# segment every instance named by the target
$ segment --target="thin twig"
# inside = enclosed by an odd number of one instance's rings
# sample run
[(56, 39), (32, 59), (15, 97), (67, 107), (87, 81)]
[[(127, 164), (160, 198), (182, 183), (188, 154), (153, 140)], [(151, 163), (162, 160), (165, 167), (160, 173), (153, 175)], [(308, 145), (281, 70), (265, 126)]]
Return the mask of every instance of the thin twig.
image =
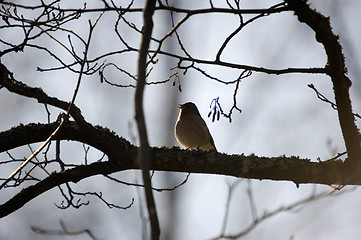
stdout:
[(2, 189), (9, 181), (13, 179), (13, 177), (21, 171), (36, 155), (44, 149), (44, 148), (52, 139), (57, 133), (61, 127), (64, 122), (64, 118), (62, 117), (59, 125), (56, 129), (41, 146), (28, 157), (13, 173), (0, 185), (0, 189)]
[(81, 62), (81, 68), (80, 73), (78, 77), (77, 85), (74, 91), (74, 93), (71, 101), (68, 107), (66, 114), (65, 113), (66, 116), (59, 115), (61, 121), (60, 121), (59, 125), (55, 130), (39, 148), (26, 160), (3, 182), (0, 186), (0, 190), (1, 189), (19, 172), (29, 163), (31, 159), (32, 159), (48, 144), (57, 133), (60, 129), (64, 122), (69, 117), (71, 108), (74, 104), (77, 94), (79, 90), (82, 77), (83, 70), (87, 61), (87, 56), (91, 39), (94, 28), (98, 22), (103, 13), (101, 13), (93, 25), (89, 22), (90, 28), (88, 39), (87, 43), (85, 47), (84, 56), (83, 60)]
[(62, 229), (60, 230), (50, 230), (46, 229), (36, 226), (31, 226), (32, 231), (39, 234), (56, 235), (79, 235), (84, 233), (88, 235), (91, 239), (96, 240), (98, 239), (94, 236), (94, 235), (89, 229), (85, 229), (76, 231), (72, 231), (68, 229), (64, 222), (61, 219), (60, 221), (60, 225)]
[(257, 218), (253, 220), (251, 224), (243, 230), (236, 234), (226, 234), (220, 235), (214, 238), (213, 239), (213, 240), (224, 239), (238, 239), (246, 235), (247, 234), (257, 226), (264, 221), (282, 212), (289, 211), (293, 210), (307, 203), (321, 199), (329, 196), (333, 196), (338, 195), (355, 190), (357, 188), (351, 188), (341, 192), (340, 190), (339, 192), (331, 191), (327, 190), (316, 194), (314, 188), (312, 191), (309, 196), (293, 203), (287, 206), (282, 206), (272, 211), (267, 212), (264, 212), (262, 216), (257, 216)]
[(226, 204), (226, 209), (225, 214), (223, 218), (223, 222), (220, 235), (221, 236), (225, 234), (227, 224), (228, 220), (230, 206), (231, 198), (232, 200), (232, 195), (234, 190), (243, 179), (238, 179), (233, 182), (233, 183), (228, 185), (229, 189), (228, 190), (228, 194)]
[[(337, 105), (333, 102), (326, 98), (323, 94), (319, 92), (313, 84), (308, 84), (307, 86), (313, 90), (314, 90), (314, 91), (319, 99), (324, 102), (328, 103), (334, 110), (337, 110)], [(354, 116), (361, 119), (361, 116), (357, 113), (353, 113)]]

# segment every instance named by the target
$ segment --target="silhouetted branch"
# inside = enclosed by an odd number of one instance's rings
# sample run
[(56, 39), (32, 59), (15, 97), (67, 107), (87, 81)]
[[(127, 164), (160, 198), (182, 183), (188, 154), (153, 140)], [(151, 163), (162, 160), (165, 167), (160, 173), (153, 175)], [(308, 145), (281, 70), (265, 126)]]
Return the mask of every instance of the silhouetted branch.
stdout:
[[(289, 7), (280, 5), (281, 6), (276, 8), (270, 9), (239, 9), (221, 8), (217, 8), (211, 7), (213, 8), (195, 9), (188, 9), (180, 8), (169, 6), (162, 4), (154, 8), (155, 11), (171, 11), (179, 13), (184, 13), (193, 15), (213, 13), (220, 13), (243, 14), (267, 14), (278, 13), (286, 11), (290, 11)], [(141, 12), (145, 9), (141, 8), (115, 7), (107, 6), (104, 8), (85, 8), (87, 7), (79, 8), (62, 8), (51, 5), (46, 7), (51, 10), (55, 10), (64, 13), (69, 13), (67, 12), (82, 14), (80, 13), (103, 12), (109, 12), (109, 11), (126, 13), (127, 12), (131, 13), (132, 12)], [(10, 6), (15, 7), (34, 10), (36, 9), (40, 9), (44, 8), (44, 5), (36, 5), (32, 6), (20, 4), (12, 2), (5, 2), (5, 0), (2, 4)]]
[(313, 29), (317, 41), (323, 44), (327, 57), (328, 70), (327, 74), (331, 77), (339, 119), (340, 124), (349, 158), (345, 161), (358, 165), (361, 164), (360, 159), (361, 154), (360, 135), (359, 131), (356, 125), (349, 94), (349, 89), (351, 86), (351, 80), (346, 76), (347, 71), (341, 45), (339, 44), (338, 36), (333, 33), (329, 18), (326, 17), (316, 11), (311, 9), (309, 5), (305, 1), (293, 0), (286, 0), (288, 6), (294, 11), (297, 16), (299, 21), (303, 22)]
[[(168, 191), (172, 191), (183, 185), (188, 181), (190, 174), (191, 173), (188, 173), (184, 180), (180, 183), (174, 186), (175, 187), (167, 188), (157, 188), (152, 186), (152, 190), (159, 192)], [(136, 183), (133, 183), (122, 181), (116, 178), (107, 175), (103, 175), (107, 178), (117, 183), (123, 184), (129, 186), (142, 187), (146, 187), (142, 184)]]
[(20, 172), (37, 154), (44, 149), (44, 147), (48, 145), (52, 139), (57, 133), (60, 129), (64, 121), (64, 118), (59, 124), (57, 128), (53, 131), (43, 144), (25, 160), (22, 163), (0, 186), (0, 190)]
[(66, 209), (70, 207), (79, 208), (85, 205), (89, 205), (89, 201), (85, 202), (80, 198), (78, 198), (74, 203), (75, 197), (76, 196), (80, 196), (84, 197), (91, 196), (95, 196), (105, 204), (106, 204), (108, 208), (113, 208), (125, 210), (129, 208), (133, 205), (134, 201), (133, 197), (131, 201), (127, 206), (120, 206), (116, 204), (112, 203), (109, 203), (103, 196), (102, 192), (88, 192), (90, 191), (84, 192), (77, 192), (72, 189), (69, 184), (70, 183), (65, 183), (65, 184), (67, 191), (67, 195), (65, 192), (61, 187), (62, 186), (58, 186), (59, 190), (60, 190), (62, 195), (65, 199), (60, 205), (55, 205), (59, 208), (62, 209)]
[[(222, 44), (218, 51), (216, 55), (215, 61), (218, 62), (220, 61), (221, 55), (224, 50), (233, 37), (237, 35), (243, 28), (256, 20), (262, 17), (269, 15), (271, 13), (267, 13), (263, 12), (265, 13), (260, 13), (260, 14), (255, 16), (244, 22), (241, 13), (237, 13), (240, 17), (240, 24), (225, 40)], [(279, 3), (281, 4), (277, 4), (269, 8), (270, 9), (276, 9), (284, 6), (286, 4), (284, 3)], [(240, 9), (239, 3), (238, 5), (237, 3), (237, 8), (233, 8), (229, 3), (230, 9), (239, 11)]]
[[(328, 103), (334, 110), (337, 110), (337, 105), (328, 99), (321, 93), (319, 92), (313, 84), (308, 84), (307, 86), (313, 90), (314, 90), (314, 91), (319, 99), (324, 102)], [(361, 116), (357, 113), (353, 113), (354, 116), (358, 118), (361, 118)]]
[(149, 171), (151, 168), (149, 152), (149, 145), (145, 121), (143, 109), (143, 96), (147, 74), (147, 57), (153, 29), (153, 17), (156, 0), (147, 0), (145, 6), (143, 16), (143, 22), (142, 37), (138, 61), (138, 76), (135, 97), (135, 110), (136, 116), (135, 116), (138, 127), (138, 131), (140, 140), (139, 159), (142, 172), (146, 200), (151, 229), (151, 240), (157, 240), (160, 236), (160, 230), (158, 217), (152, 191), (152, 186)]

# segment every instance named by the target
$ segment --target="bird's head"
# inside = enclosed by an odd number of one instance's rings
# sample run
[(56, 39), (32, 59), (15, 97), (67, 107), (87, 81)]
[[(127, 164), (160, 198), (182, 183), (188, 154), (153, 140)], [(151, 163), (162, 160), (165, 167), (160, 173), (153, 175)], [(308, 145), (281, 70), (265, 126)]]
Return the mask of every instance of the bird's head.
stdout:
[(179, 104), (178, 106), (181, 110), (182, 114), (189, 113), (199, 114), (199, 112), (195, 104), (191, 102), (187, 102), (183, 104)]

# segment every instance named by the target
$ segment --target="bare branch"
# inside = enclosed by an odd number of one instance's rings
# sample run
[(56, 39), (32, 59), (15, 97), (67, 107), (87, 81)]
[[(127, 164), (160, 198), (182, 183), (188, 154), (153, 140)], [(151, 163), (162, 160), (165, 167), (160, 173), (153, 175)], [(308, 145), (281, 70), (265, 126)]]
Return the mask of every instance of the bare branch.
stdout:
[(65, 183), (66, 187), (68, 191), (68, 195), (64, 192), (62, 188), (59, 186), (58, 187), (66, 201), (67, 202), (61, 201), (63, 202), (59, 205), (55, 205), (59, 208), (62, 209), (66, 209), (70, 207), (79, 208), (85, 205), (89, 205), (89, 201), (85, 202), (83, 202), (79, 197), (74, 204), (75, 196), (80, 196), (84, 197), (89, 196), (95, 196), (105, 204), (106, 204), (108, 208), (112, 209), (113, 208), (124, 210), (129, 209), (132, 205), (133, 207), (134, 199), (133, 197), (128, 205), (124, 206), (120, 206), (116, 204), (112, 203), (109, 203), (103, 196), (102, 192), (88, 192), (90, 191), (84, 192), (77, 192), (72, 189), (69, 184), (70, 183)]
[[(329, 103), (334, 110), (337, 110), (337, 105), (328, 99), (321, 93), (319, 92), (313, 84), (308, 84), (307, 86), (313, 90), (314, 90), (314, 91), (319, 99), (324, 102)], [(354, 116), (358, 118), (361, 118), (361, 116), (357, 113), (353, 113)]]
[[(168, 191), (172, 191), (176, 189), (185, 184), (188, 180), (191, 173), (188, 173), (184, 180), (180, 183), (172, 187), (168, 188), (157, 188), (152, 186), (152, 190), (159, 192)], [(136, 183), (133, 183), (122, 181), (116, 178), (107, 175), (103, 175), (107, 178), (115, 182), (129, 186), (144, 187), (146, 187), (142, 184)]]
[[(231, 68), (247, 70), (255, 72), (259, 72), (269, 74), (277, 74), (275, 75), (294, 73), (299, 73), (322, 74), (326, 74), (329, 70), (326, 68), (298, 68), (276, 69), (272, 69), (241, 64), (237, 64), (229, 62), (219, 61), (214, 61), (202, 59), (186, 57), (171, 53), (162, 51), (157, 52), (163, 55), (168, 56), (179, 59), (178, 67), (181, 69), (186, 69), (193, 68), (197, 70), (194, 66), (195, 63), (201, 64), (214, 65)], [(185, 63), (191, 63), (185, 66), (181, 64)], [(227, 84), (229, 82), (219, 82)], [(154, 50), (150, 50), (150, 52), (154, 52)]]
[(85, 229), (76, 231), (72, 231), (68, 229), (68, 228), (63, 221), (60, 221), (61, 230), (50, 230), (46, 229), (36, 226), (31, 226), (32, 231), (33, 231), (36, 233), (46, 235), (74, 235), (87, 234), (91, 239), (96, 240), (98, 239), (94, 236), (94, 235), (89, 229)]
[(346, 74), (347, 72), (345, 64), (345, 60), (342, 52), (342, 48), (338, 40), (338, 36), (333, 33), (329, 19), (316, 11), (311, 9), (306, 3), (305, 1), (291, 0), (286, 0), (288, 6), (294, 11), (297, 16), (299, 21), (305, 23), (314, 30), (316, 39), (319, 42), (323, 44), (327, 56), (328, 64), (328, 74), (331, 78), (338, 112), (339, 120), (348, 154), (348, 159), (345, 161), (356, 164), (361, 164), (359, 157), (361, 156), (360, 134), (356, 125), (349, 94), (349, 89), (351, 86), (351, 82)]
[(147, 58), (153, 27), (153, 19), (152, 19), (156, 2), (155, 0), (147, 0), (143, 16), (144, 23), (142, 35), (143, 33), (140, 49), (138, 63), (138, 78), (135, 96), (135, 106), (136, 118), (141, 146), (139, 156), (139, 160), (142, 171), (143, 181), (145, 188), (145, 194), (150, 222), (151, 228), (151, 239), (154, 240), (159, 239), (160, 235), (160, 230), (158, 217), (152, 191), (152, 187), (149, 171), (151, 167), (149, 153), (149, 146), (143, 108), (143, 94), (146, 81), (147, 71)]
[[(248, 21), (244, 22), (243, 21), (242, 15), (239, 12), (240, 19), (241, 19), (239, 27), (232, 32), (225, 40), (222, 45), (219, 49), (216, 55), (215, 61), (219, 63), (220, 59), (222, 53), (226, 47), (233, 37), (237, 35), (243, 28), (256, 20), (262, 17), (269, 15), (269, 13), (261, 13), (258, 15), (249, 19)], [(279, 3), (281, 4), (277, 4), (269, 8), (270, 9), (276, 9), (284, 6), (284, 3)], [(240, 8), (239, 3), (237, 7), (238, 8), (233, 8), (229, 3), (230, 8), (234, 10), (240, 10)]]
[(229, 184), (228, 194), (226, 202), (226, 207), (225, 214), (223, 218), (223, 222), (221, 231), (220, 236), (223, 236), (225, 234), (227, 225), (228, 218), (232, 196), (233, 193), (235, 188), (241, 183), (242, 179), (237, 179), (231, 184)]
[[(154, 8), (155, 12), (160, 10), (165, 11), (171, 11), (179, 13), (184, 13), (194, 15), (200, 14), (215, 13), (220, 13), (243, 14), (266, 14), (279, 13), (285, 11), (290, 11), (289, 7), (285, 6), (281, 6), (277, 8), (271, 9), (241, 9), (219, 8), (214, 8), (214, 7), (202, 9), (185, 9), (168, 6), (162, 4)], [(77, 9), (71, 8), (61, 8), (53, 6), (47, 7), (52, 10), (55, 10), (66, 13), (69, 12), (74, 12), (80, 14), (80, 13), (101, 12), (115, 11), (116, 12), (142, 12), (144, 8), (113, 7), (107, 6), (104, 8), (81, 8)], [(35, 6), (23, 5), (11, 2), (5, 2), (1, 4), (27, 9), (41, 9), (45, 6), (41, 5)]]
[(282, 206), (272, 211), (265, 211), (262, 216), (258, 216), (254, 219), (250, 225), (240, 232), (236, 234), (221, 234), (221, 235), (214, 238), (213, 237), (214, 240), (219, 239), (239, 239), (247, 234), (251, 231), (261, 223), (270, 218), (278, 214), (286, 211), (290, 211), (302, 206), (308, 203), (331, 196), (335, 196), (348, 192), (355, 190), (355, 188), (351, 188), (344, 191), (337, 192), (328, 190), (317, 193), (313, 190), (308, 197), (299, 200), (291, 204), (286, 206)]
[(58, 127), (54, 130), (46, 140), (36, 151), (32, 153), (30, 157), (29, 157), (13, 172), (0, 186), (0, 190), (11, 180), (12, 180), (14, 176), (20, 172), (37, 154), (44, 149), (45, 146), (49, 144), (49, 143), (52, 139), (57, 133), (60, 129), (64, 121), (64, 117), (61, 117), (62, 121), (60, 122)]

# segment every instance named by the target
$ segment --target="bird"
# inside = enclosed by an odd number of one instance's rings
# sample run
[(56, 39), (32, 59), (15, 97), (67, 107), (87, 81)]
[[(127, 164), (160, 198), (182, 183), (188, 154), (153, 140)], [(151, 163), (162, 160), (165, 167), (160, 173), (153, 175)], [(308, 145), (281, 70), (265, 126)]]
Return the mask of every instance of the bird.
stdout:
[(191, 102), (185, 102), (187, 103), (177, 105), (180, 109), (179, 115), (175, 125), (174, 133), (177, 140), (182, 147), (189, 149), (200, 149), (205, 151), (209, 151), (213, 150), (217, 152), (217, 150), (213, 139), (205, 122), (202, 118), (195, 104)]

